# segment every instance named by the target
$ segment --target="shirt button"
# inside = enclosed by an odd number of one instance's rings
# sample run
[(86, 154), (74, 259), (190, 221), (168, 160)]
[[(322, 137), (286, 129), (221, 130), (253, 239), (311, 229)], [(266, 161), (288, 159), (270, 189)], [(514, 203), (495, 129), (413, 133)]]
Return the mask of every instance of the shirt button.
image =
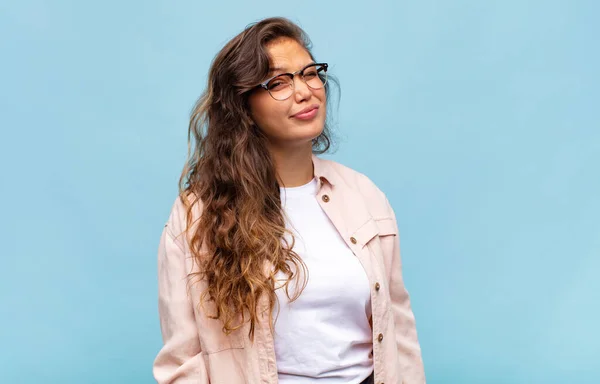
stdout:
[(357, 240), (353, 237), (351, 237), (350, 240), (353, 244), (357, 244)]
[(378, 336), (378, 341), (381, 342), (382, 342), (383, 338), (383, 334), (380, 333)]
[(323, 201), (327, 203), (328, 201), (329, 203), (330, 199), (328, 195), (323, 195), (322, 198)]
[(378, 291), (380, 290), (380, 285), (377, 281), (377, 283), (375, 283), (375, 290)]

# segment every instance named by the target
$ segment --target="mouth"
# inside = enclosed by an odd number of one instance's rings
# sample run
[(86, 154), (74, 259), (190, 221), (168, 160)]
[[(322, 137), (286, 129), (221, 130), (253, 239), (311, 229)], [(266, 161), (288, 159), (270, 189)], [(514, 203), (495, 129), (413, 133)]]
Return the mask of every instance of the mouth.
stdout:
[(315, 117), (317, 114), (319, 107), (318, 105), (312, 105), (308, 107), (291, 116), (291, 118), (294, 118), (302, 120), (309, 120)]

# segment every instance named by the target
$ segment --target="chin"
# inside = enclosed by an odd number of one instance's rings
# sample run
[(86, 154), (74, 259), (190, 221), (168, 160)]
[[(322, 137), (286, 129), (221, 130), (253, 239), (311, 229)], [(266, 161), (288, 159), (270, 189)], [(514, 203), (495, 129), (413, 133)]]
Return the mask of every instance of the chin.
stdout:
[(318, 137), (323, 131), (322, 127), (321, 129), (307, 130), (300, 132), (296, 132), (296, 134), (290, 137), (289, 135), (287, 139), (283, 140), (289, 144), (286, 145), (290, 145), (294, 147), (307, 145), (308, 144), (312, 144), (312, 141)]
[(311, 141), (321, 135), (324, 129), (323, 125), (317, 122), (315, 122), (315, 124), (310, 127), (305, 127), (304, 135), (303, 135), (306, 140)]
[(286, 142), (295, 146), (298, 145), (303, 145), (307, 143), (307, 142), (311, 142), (320, 135), (321, 135), (324, 130), (324, 122), (320, 119), (316, 119), (310, 122), (303, 122), (299, 124), (294, 124), (286, 129), (285, 134), (279, 137), (282, 142)]

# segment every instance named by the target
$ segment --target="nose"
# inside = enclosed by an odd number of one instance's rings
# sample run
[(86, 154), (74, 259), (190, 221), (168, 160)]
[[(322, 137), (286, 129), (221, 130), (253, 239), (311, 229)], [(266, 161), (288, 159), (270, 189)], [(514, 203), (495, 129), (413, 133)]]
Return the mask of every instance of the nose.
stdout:
[(296, 102), (300, 103), (301, 102), (310, 99), (312, 95), (312, 91), (304, 81), (299, 77), (295, 77), (294, 80), (294, 95)]

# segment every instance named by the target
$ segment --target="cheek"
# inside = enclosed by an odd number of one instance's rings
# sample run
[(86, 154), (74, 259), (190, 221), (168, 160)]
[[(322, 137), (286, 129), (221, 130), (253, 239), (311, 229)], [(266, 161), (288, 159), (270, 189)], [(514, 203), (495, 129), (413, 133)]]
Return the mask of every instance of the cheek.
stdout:
[(317, 90), (318, 91), (319, 99), (324, 103), (326, 102), (327, 98), (326, 92), (324, 88)]
[(323, 104), (325, 104), (327, 100), (327, 96), (326, 92), (324, 88), (323, 88), (316, 90), (312, 90), (313, 96), (317, 99)]
[(279, 104), (272, 105), (265, 110), (263, 115), (267, 122), (273, 122), (279, 124), (284, 120), (287, 119), (288, 114), (288, 110), (287, 106), (283, 103)]
[(250, 99), (250, 103), (249, 103), (251, 115), (254, 121), (258, 126), (260, 128), (264, 130), (272, 130), (274, 126), (279, 126), (282, 120), (287, 119), (289, 107), (285, 101), (276, 101), (267, 95), (268, 99), (261, 96), (254, 99)]

